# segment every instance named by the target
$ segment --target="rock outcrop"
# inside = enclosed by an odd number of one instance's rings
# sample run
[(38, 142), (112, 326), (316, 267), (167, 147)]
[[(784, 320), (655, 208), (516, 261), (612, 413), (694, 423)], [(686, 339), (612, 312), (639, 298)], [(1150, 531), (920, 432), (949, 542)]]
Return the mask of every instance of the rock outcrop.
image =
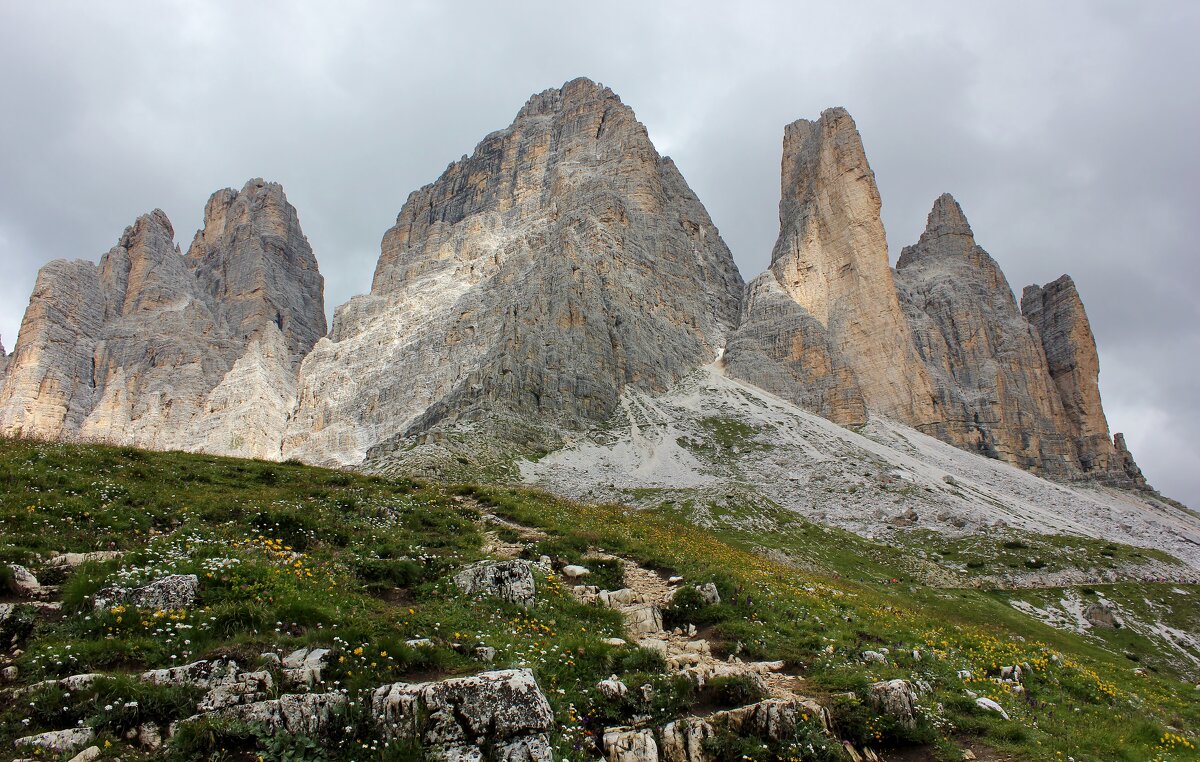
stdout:
[(139, 218), (96, 266), (86, 261), (53, 261), (40, 272), (0, 396), (0, 433), (102, 441), (160, 449), (194, 450), (279, 459), (284, 424), (294, 405), (295, 367), (324, 329), (322, 283), (315, 260), (280, 186), (253, 179), (240, 192), (218, 191), (207, 204), (205, 223), (186, 257), (180, 255), (170, 221), (160, 209)]
[(453, 163), (437, 181), (413, 193), (384, 239), (370, 294), (354, 298), (337, 311), (330, 339), (318, 343), (301, 368), (298, 410), (289, 429), (285, 455), (316, 463), (359, 464), (372, 447), (454, 422), (517, 420), (539, 427), (571, 427), (605, 419), (615, 411), (625, 386), (664, 391), (689, 371), (712, 360), (737, 321), (743, 284), (730, 254), (706, 212), (671, 161), (659, 155), (633, 113), (610, 89), (580, 78), (532, 97), (508, 128), (487, 136), (470, 156)]
[(380, 687), (372, 695), (370, 708), (385, 737), (417, 741), (434, 759), (476, 762), (489, 758), (507, 762), (553, 762), (548, 735), (554, 724), (554, 715), (549, 702), (529, 670), (514, 669), (481, 673), (477, 675), (426, 683), (397, 683)]
[(1058, 392), (1048, 370), (1040, 338), (1021, 314), (1008, 283), (996, 262), (977, 243), (960, 206), (948, 193), (937, 199), (918, 243), (903, 249), (895, 272), (897, 288), (919, 352), (929, 370), (949, 441), (1036, 472), (1061, 477), (1078, 472), (1073, 444), (1064, 433), (1066, 420)]

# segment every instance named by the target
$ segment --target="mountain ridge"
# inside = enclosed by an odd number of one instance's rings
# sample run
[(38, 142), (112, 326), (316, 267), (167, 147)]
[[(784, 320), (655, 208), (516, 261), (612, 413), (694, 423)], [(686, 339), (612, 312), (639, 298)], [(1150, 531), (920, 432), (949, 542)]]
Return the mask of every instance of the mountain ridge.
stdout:
[[(280, 187), (252, 179), (241, 192), (219, 191), (207, 203), (204, 224), (184, 257), (162, 212), (144, 218), (156, 231), (144, 249), (175, 270), (171, 289), (196, 292), (187, 303), (196, 314), (173, 332), (193, 335), (190, 348), (166, 356), (138, 341), (136, 324), (124, 355), (96, 354), (111, 343), (108, 313), (94, 315), (85, 268), (52, 265), (31, 300), (29, 338), (23, 330), (0, 384), (0, 433), (103, 440), (348, 466), (429, 455), (434, 466), (485, 441), (509, 459), (552, 450), (619, 415), (627, 388), (666, 394), (689, 373), (719, 358), (728, 373), (848, 427), (888, 417), (967, 450), (1058, 479), (1095, 481), (1132, 489), (1149, 489), (1122, 439), (1110, 438), (1097, 387), (1098, 360), (1082, 302), (1069, 279), (1024, 292), (1020, 309), (997, 263), (977, 244), (962, 209), (948, 193), (936, 201), (922, 236), (889, 267), (878, 189), (856, 124), (843, 108), (785, 126), (781, 167), (780, 232), (768, 270), (746, 285), (716, 227), (671, 160), (658, 154), (644, 126), (611, 89), (582, 77), (530, 96), (508, 127), (491, 133), (433, 182), (411, 193), (384, 237), (370, 292), (340, 305), (326, 332), (318, 264)], [(171, 320), (179, 310), (147, 291), (156, 319)], [(168, 374), (201, 374), (181, 390), (153, 373)], [(116, 381), (94, 391), (97, 358)], [(35, 411), (48, 403), (62, 408), (56, 423)], [(38, 355), (39, 346), (74, 346), (48, 359)], [(944, 270), (953, 266), (967, 276), (947, 284)], [(66, 306), (38, 317), (55, 298)]]

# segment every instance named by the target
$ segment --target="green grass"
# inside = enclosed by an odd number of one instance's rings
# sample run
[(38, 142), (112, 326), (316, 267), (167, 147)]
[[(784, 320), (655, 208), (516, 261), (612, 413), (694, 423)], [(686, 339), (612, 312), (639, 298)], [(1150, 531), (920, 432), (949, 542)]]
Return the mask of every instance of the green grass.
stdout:
[[(217, 656), (256, 666), (261, 653), (318, 644), (336, 649), (324, 689), (346, 689), (357, 702), (338, 738), (265, 739), (256, 729), (219, 722), (199, 723), (172, 741), (171, 756), (206, 760), (222, 753), (297, 759), (416, 759), (421, 753), (408, 745), (361, 750), (371, 728), (360, 710), (363, 692), (390, 681), (421, 680), (514, 666), (532, 668), (551, 701), (559, 724), (553, 739), (559, 759), (594, 756), (594, 733), (637, 716), (652, 724), (754, 697), (752, 686), (730, 681), (704, 693), (665, 673), (661, 655), (602, 642), (624, 633), (617, 613), (574, 601), (554, 574), (538, 580), (538, 602), (530, 609), (460, 595), (449, 581), (455, 571), (484, 556), (474, 498), (502, 516), (548, 533), (526, 552), (590, 566), (594, 581), (608, 588), (623, 584), (620, 565), (583, 559), (591, 549), (618, 554), (695, 583), (714, 582), (723, 600), (714, 607), (681, 597), (667, 619), (704, 626), (716, 654), (783, 661), (806, 678), (810, 694), (832, 706), (840, 734), (878, 746), (918, 745), (954, 760), (956, 739), (970, 738), (1025, 759), (1131, 760), (1196, 758), (1164, 733), (1193, 737), (1200, 720), (1195, 688), (1172, 678), (1165, 668), (1137, 677), (1119, 647), (1045, 627), (1010, 607), (1001, 592), (933, 587), (903, 563), (911, 553), (803, 521), (775, 506), (730, 500), (702, 526), (694, 520), (697, 503), (663, 498), (644, 511), (561, 500), (535, 491), (480, 486), (449, 487), (299, 466), (128, 449), (0, 440), (0, 556), (36, 570), (50, 551), (122, 550), (120, 561), (84, 566), (62, 580), (66, 617), (60, 620), (20, 609), (5, 637), (18, 640), (20, 685), (94, 670), (113, 676), (70, 698), (46, 689), (22, 701), (0, 698), (0, 746), (11, 749), (14, 737), (85, 721), (101, 729), (107, 756), (142, 758), (123, 738), (130, 725), (149, 719), (166, 722), (189, 715), (194, 697), (188, 690), (153, 689), (129, 676), (143, 670)], [(90, 608), (90, 596), (104, 585), (137, 583), (170, 573), (197, 573), (202, 584), (195, 607), (169, 612)], [(919, 725), (911, 731), (879, 718), (865, 702), (869, 682), (896, 676), (924, 682)], [(765, 751), (743, 739), (717, 738), (711, 750), (719, 759), (838, 758), (841, 753), (802, 722), (794, 738)], [(1000, 665), (1032, 663), (1024, 697), (1008, 693), (995, 679)], [(614, 673), (635, 689), (623, 700), (603, 700), (594, 685)], [(976, 708), (965, 689), (998, 699), (1015, 719), (1007, 723)], [(864, 664), (860, 653), (889, 648), (886, 664)], [(497, 659), (486, 666), (473, 655), (480, 644), (497, 649)], [(407, 647), (412, 638), (430, 638), (432, 648)]]

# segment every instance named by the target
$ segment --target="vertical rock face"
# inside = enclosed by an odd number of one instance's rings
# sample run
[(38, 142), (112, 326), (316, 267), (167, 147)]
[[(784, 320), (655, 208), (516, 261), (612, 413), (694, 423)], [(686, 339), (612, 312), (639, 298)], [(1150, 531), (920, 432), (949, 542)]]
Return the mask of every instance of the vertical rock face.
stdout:
[(320, 463), (357, 463), (374, 445), (445, 422), (515, 416), (539, 423), (570, 426), (610, 416), (625, 385), (663, 391), (691, 370), (712, 360), (737, 320), (743, 281), (705, 210), (670, 160), (659, 156), (633, 112), (609, 90), (584, 78), (532, 97), (507, 129), (488, 135), (472, 155), (452, 164), (436, 182), (412, 193), (385, 238), (370, 294), (352, 300), (337, 311), (330, 340), (319, 342), (301, 368), (298, 410), (285, 447), (286, 455)]
[(1068, 476), (1078, 469), (1072, 442), (1065, 432), (1066, 418), (1057, 389), (1049, 373), (1039, 337), (1019, 311), (1009, 284), (995, 261), (977, 243), (959, 204), (947, 193), (936, 200), (918, 244), (903, 248), (896, 271), (897, 289), (920, 354), (927, 365), (946, 424), (948, 441), (1047, 475)]
[(868, 409), (921, 428), (936, 427), (940, 418), (928, 374), (916, 351), (896, 294), (888, 258), (886, 238), (880, 215), (880, 197), (855, 124), (845, 109), (828, 109), (816, 121), (798, 120), (785, 128), (782, 168), (781, 226), (770, 269), (786, 292), (827, 330), (831, 347), (854, 373)]
[(290, 361), (296, 365), (327, 331), (323, 297), (323, 280), (311, 248), (300, 227), (298, 217), (279, 184), (254, 179), (247, 182), (240, 193), (227, 188), (213, 194), (206, 205), (204, 227), (196, 234), (187, 254), (188, 265), (220, 307), (228, 330), (233, 336), (248, 338), (273, 322), (286, 340)]
[(279, 186), (254, 180), (240, 194), (225, 190), (213, 195), (189, 257), (183, 257), (173, 241), (175, 231), (159, 209), (138, 219), (96, 266), (84, 261), (54, 261), (41, 270), (0, 397), (0, 433), (88, 439), (160, 449), (188, 449), (278, 459), (286, 417), (294, 405), (295, 367), (324, 325), (321, 277), (294, 214)]
[(867, 409), (855, 376), (843, 357), (831, 344), (825, 327), (796, 302), (780, 285), (773, 272), (767, 271), (750, 283), (743, 309), (743, 322), (729, 340), (723, 358), (723, 364), (726, 372), (845, 426), (863, 425), (867, 420)]
[(1077, 448), (1079, 467), (1085, 474), (1122, 481), (1128, 479), (1126, 459), (1136, 469), (1126, 449), (1122, 457), (1117, 457), (1115, 444), (1109, 437), (1109, 429), (1101, 403), (1098, 383), (1099, 361), (1094, 338), (1083, 304), (1073, 281), (1069, 276), (1065, 275), (1045, 286), (1031, 285), (1024, 289), (1021, 304), (1023, 314), (1039, 333), (1048, 364), (1049, 373), (1057, 388), (1068, 424), (1066, 430)]

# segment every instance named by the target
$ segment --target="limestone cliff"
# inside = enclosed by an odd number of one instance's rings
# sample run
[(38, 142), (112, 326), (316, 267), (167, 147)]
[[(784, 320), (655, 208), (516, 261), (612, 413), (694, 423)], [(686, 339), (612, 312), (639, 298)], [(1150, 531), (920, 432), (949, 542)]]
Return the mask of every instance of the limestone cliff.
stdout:
[(337, 311), (330, 339), (318, 343), (301, 367), (298, 410), (291, 423), (284, 454), (317, 463), (358, 463), (372, 446), (450, 422), (516, 417), (535, 425), (572, 426), (609, 417), (626, 385), (662, 392), (693, 369), (712, 360), (736, 322), (743, 285), (733, 260), (706, 212), (671, 161), (659, 155), (632, 111), (609, 89), (583, 78), (531, 97), (508, 128), (487, 136), (470, 156), (453, 163), (437, 181), (411, 194), (384, 240), (370, 295), (356, 297)]
[(731, 340), (723, 361), (728, 372), (844, 425), (864, 424), (869, 410), (934, 433), (945, 434), (942, 412), (936, 408), (933, 384), (916, 350), (896, 294), (880, 212), (880, 197), (855, 124), (845, 109), (828, 109), (816, 121), (800, 120), (785, 127), (781, 172), (780, 229), (769, 270), (754, 281), (746, 296), (741, 327)]
[(233, 336), (247, 338), (273, 322), (286, 340), (290, 363), (297, 364), (327, 331), (323, 297), (323, 280), (310, 246), (301, 229), (296, 211), (287, 201), (281, 185), (254, 178), (239, 193), (227, 188), (212, 194), (206, 206), (203, 228), (197, 232), (187, 254), (188, 266), (219, 305), (228, 330)]
[(843, 356), (831, 344), (826, 329), (790, 296), (780, 285), (773, 272), (767, 270), (748, 286), (742, 322), (729, 341), (723, 357), (723, 367), (729, 375), (750, 383), (842, 425), (857, 426), (867, 422), (867, 409), (856, 378)]
[(855, 124), (845, 109), (828, 109), (815, 121), (799, 120), (787, 126), (784, 135), (779, 237), (774, 248), (770, 269), (786, 292), (828, 331), (830, 346), (854, 372), (867, 409), (921, 428), (935, 426), (940, 421), (929, 376), (916, 351), (896, 294), (880, 212), (880, 197)]
[(172, 224), (160, 210), (139, 217), (97, 266), (85, 261), (52, 261), (39, 274), (0, 397), (0, 433), (95, 440), (162, 449), (188, 449), (278, 459), (285, 421), (294, 404), (294, 367), (324, 326), (322, 284), (312, 253), (279, 186), (252, 179), (238, 194), (228, 189), (214, 194), (190, 257), (184, 258), (175, 244)]
[(948, 193), (937, 199), (918, 243), (903, 249), (896, 270), (895, 282), (920, 355), (928, 366), (950, 441), (1036, 472), (1056, 476), (1070, 476), (1078, 471), (1073, 441), (1065, 433), (1066, 418), (1057, 389), (1049, 373), (1040, 339), (1021, 314), (1008, 283), (996, 262), (977, 243), (960, 206)]
[(1145, 486), (1145, 481), (1125, 446), (1123, 437), (1117, 442), (1109, 438), (1109, 428), (1101, 403), (1098, 381), (1099, 361), (1095, 341), (1083, 303), (1071, 277), (1064, 275), (1046, 286), (1030, 285), (1024, 289), (1021, 302), (1022, 313), (1038, 332), (1047, 360), (1049, 373), (1057, 388), (1067, 421), (1066, 431), (1075, 443), (1079, 467), (1085, 475), (1127, 486)]

